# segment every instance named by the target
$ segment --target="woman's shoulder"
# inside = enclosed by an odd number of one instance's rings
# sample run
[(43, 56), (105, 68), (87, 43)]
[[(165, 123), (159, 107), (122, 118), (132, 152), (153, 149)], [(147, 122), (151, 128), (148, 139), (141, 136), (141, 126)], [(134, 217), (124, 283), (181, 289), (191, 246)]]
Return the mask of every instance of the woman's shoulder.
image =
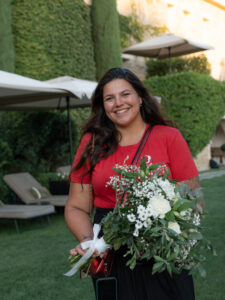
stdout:
[(171, 138), (175, 138), (176, 136), (181, 134), (179, 130), (176, 128), (164, 125), (155, 125), (153, 131), (156, 136)]

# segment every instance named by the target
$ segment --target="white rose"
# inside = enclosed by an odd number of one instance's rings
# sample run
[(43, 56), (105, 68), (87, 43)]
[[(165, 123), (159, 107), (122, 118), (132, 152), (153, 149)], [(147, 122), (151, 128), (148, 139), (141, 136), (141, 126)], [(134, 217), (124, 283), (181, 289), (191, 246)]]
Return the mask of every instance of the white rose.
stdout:
[(181, 232), (179, 224), (176, 222), (169, 222), (168, 224), (168, 228), (174, 231), (178, 234), (182, 233)]
[(149, 205), (157, 215), (160, 218), (164, 218), (166, 213), (170, 211), (171, 209), (171, 207), (169, 201), (165, 199), (162, 195), (159, 194), (152, 197), (149, 202)]

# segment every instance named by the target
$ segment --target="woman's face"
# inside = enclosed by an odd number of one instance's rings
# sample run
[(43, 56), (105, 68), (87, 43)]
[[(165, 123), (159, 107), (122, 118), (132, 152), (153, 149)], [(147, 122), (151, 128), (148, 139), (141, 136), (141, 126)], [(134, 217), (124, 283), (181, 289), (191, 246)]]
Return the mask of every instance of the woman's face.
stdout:
[(130, 83), (123, 79), (114, 79), (105, 85), (103, 91), (103, 101), (106, 114), (110, 120), (114, 123), (117, 128), (126, 127), (132, 124), (133, 126), (137, 122), (143, 122), (140, 111), (140, 107), (142, 100), (137, 93)]

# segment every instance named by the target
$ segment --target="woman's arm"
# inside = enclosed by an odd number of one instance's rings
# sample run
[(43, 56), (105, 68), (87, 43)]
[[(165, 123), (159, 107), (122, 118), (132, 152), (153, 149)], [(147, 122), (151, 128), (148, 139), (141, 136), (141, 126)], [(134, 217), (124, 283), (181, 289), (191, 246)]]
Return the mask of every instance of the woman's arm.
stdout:
[[(197, 197), (199, 196), (197, 195), (196, 194), (195, 190), (201, 188), (199, 177), (200, 176), (196, 176), (194, 177), (177, 183), (177, 185), (180, 185), (185, 184), (186, 186), (186, 195), (187, 193), (190, 187), (190, 190), (191, 188), (193, 194)], [(205, 202), (204, 204), (203, 199), (199, 199), (199, 204), (202, 208), (203, 211), (205, 207)]]
[[(90, 218), (91, 209), (92, 205), (92, 189), (90, 184), (83, 184), (71, 182), (69, 195), (65, 209), (65, 217), (66, 223), (68, 227), (73, 234), (77, 239), (80, 242), (87, 240), (91, 240), (93, 236), (93, 227)], [(86, 252), (81, 249), (80, 244), (70, 253), (74, 255), (78, 253), (82, 255)]]

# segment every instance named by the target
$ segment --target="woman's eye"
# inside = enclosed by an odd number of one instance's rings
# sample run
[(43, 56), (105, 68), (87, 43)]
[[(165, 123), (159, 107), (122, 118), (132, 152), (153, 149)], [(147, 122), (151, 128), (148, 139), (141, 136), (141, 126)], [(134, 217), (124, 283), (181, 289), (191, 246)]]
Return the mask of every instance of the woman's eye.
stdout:
[(125, 96), (125, 97), (129, 95), (129, 93), (126, 93), (122, 95)]
[(105, 98), (105, 101), (109, 101), (112, 100), (112, 97), (107, 97), (109, 98)]

